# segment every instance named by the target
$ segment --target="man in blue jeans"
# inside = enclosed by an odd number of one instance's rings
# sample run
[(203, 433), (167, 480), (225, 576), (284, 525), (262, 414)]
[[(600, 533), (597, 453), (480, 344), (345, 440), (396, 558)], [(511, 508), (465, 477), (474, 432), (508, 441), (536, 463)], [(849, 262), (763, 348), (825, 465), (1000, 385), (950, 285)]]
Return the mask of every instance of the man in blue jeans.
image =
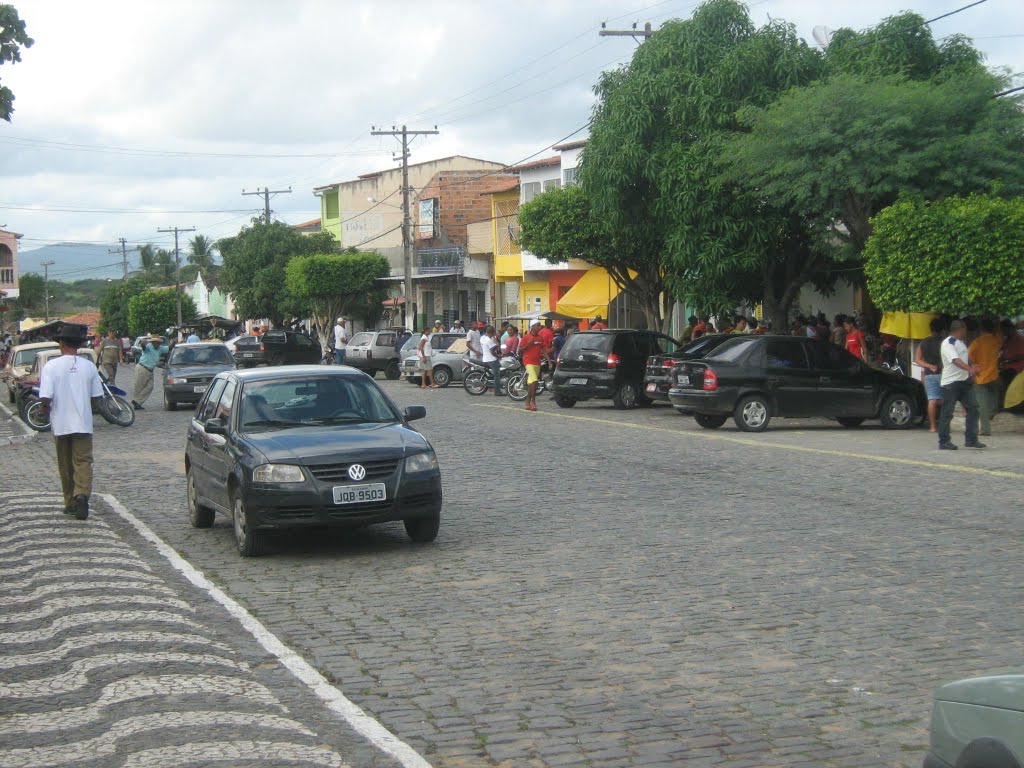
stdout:
[(964, 406), (966, 413), (966, 424), (965, 447), (979, 449), (986, 448), (985, 444), (978, 441), (978, 409), (973, 390), (972, 377), (978, 373), (978, 367), (970, 364), (968, 350), (964, 340), (967, 332), (965, 324), (957, 319), (950, 324), (950, 335), (941, 343), (942, 375), (941, 382), (942, 402), (938, 430), (939, 450), (956, 450), (957, 446), (950, 439), (950, 425), (957, 401)]
[(345, 364), (346, 355), (348, 340), (348, 332), (346, 326), (346, 322), (343, 317), (339, 317), (334, 328), (334, 343), (335, 365), (341, 365)]

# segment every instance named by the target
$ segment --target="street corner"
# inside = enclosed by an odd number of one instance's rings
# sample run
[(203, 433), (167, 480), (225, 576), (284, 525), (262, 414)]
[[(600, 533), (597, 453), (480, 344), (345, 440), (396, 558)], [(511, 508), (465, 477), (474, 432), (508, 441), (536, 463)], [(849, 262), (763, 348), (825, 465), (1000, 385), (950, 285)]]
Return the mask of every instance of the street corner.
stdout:
[(241, 617), (190, 585), (125, 526), (124, 510), (113, 497), (94, 497), (92, 514), (86, 522), (64, 517), (62, 499), (54, 494), (15, 493), (0, 502), (0, 567), (5, 573), (0, 599), (0, 764), (30, 768), (86, 763), (95, 766), (138, 766), (191, 764), (262, 765), (369, 766), (428, 765), (395, 757), (393, 745), (379, 733), (368, 735), (344, 727), (337, 705), (344, 697), (313, 693), (315, 675), (301, 680), (282, 645), (251, 622), (242, 622), (248, 632), (238, 632)]

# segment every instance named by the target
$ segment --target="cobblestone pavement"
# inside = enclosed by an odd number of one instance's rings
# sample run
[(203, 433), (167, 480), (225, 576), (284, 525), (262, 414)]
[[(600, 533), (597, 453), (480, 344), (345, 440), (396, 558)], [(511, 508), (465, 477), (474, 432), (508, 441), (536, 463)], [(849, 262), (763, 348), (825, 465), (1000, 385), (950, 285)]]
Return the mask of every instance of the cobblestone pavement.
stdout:
[[(158, 411), (160, 388), (129, 430), (101, 425), (96, 438), (97, 477), (155, 531), (338, 685), (344, 693), (437, 766), (814, 766), (919, 766), (926, 746), (931, 693), (942, 681), (1018, 668), (1024, 649), (1016, 610), (1022, 586), (1019, 556), (1024, 436), (996, 435), (988, 452), (939, 453), (928, 433), (844, 430), (827, 422), (780, 422), (764, 435), (746, 435), (729, 426), (709, 433), (664, 407), (622, 413), (595, 402), (560, 411), (546, 395), (535, 415), (493, 398), (472, 398), (460, 389), (420, 391), (403, 382), (381, 382), (400, 404), (427, 404), (428, 418), (417, 423), (439, 451), (447, 500), (440, 537), (432, 546), (411, 545), (399, 524), (350, 533), (281, 535), (264, 559), (238, 559), (226, 519), (203, 531), (187, 526), (181, 453), (189, 414)], [(56, 484), (51, 466), (39, 459), (21, 482)], [(13, 445), (0, 450), (14, 461), (35, 447)]]

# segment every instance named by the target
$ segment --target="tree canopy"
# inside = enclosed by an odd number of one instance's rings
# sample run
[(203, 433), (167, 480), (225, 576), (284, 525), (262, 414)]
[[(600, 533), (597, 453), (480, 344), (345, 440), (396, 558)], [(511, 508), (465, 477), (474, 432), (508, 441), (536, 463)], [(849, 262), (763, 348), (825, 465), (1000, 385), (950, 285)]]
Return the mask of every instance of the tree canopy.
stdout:
[(189, 241), (187, 252), (187, 265), (182, 268), (182, 280), (194, 280), (200, 272), (208, 278), (214, 276), (218, 270), (218, 266), (215, 255), (216, 245), (214, 241), (202, 234), (198, 234)]
[(37, 273), (29, 272), (19, 275), (19, 295), (16, 301), (20, 311), (27, 314), (44, 306), (45, 282), (44, 277)]
[(942, 312), (956, 315), (971, 314), (1017, 315), (1024, 305), (1024, 198), (1004, 199), (992, 196), (974, 195), (965, 198), (951, 197), (938, 201), (902, 200), (880, 212), (872, 221), (874, 229), (865, 249), (865, 269), (869, 291), (882, 309), (916, 312)]
[[(157, 290), (146, 290), (130, 298), (127, 303), (127, 315), (129, 334), (133, 336), (149, 333), (164, 333), (166, 329), (177, 325), (177, 298), (175, 289), (159, 289)], [(183, 321), (191, 320), (196, 315), (196, 308), (191, 296), (184, 294), (181, 298), (182, 317)]]
[(334, 236), (327, 231), (305, 236), (289, 225), (279, 222), (266, 223), (254, 220), (251, 226), (242, 229), (238, 235), (221, 239), (216, 245), (222, 256), (220, 275), (222, 288), (232, 295), (239, 316), (247, 318), (267, 318), (276, 326), (283, 325), (285, 318), (300, 309), (291, 305), (285, 291), (285, 268), (293, 257), (335, 251), (337, 246)]
[(331, 338), (331, 329), (337, 317), (356, 314), (363, 315), (371, 304), (375, 304), (379, 313), (385, 290), (378, 280), (390, 275), (390, 265), (386, 258), (374, 252), (349, 251), (336, 254), (319, 253), (294, 257), (285, 268), (285, 283), (288, 292), (296, 302), (307, 308), (312, 318), (325, 352)]
[(99, 326), (100, 332), (104, 334), (111, 329), (118, 331), (122, 335), (128, 334), (131, 325), (128, 314), (128, 306), (131, 299), (147, 290), (148, 286), (147, 280), (141, 276), (136, 276), (124, 281), (113, 283), (106, 290), (100, 302), (101, 319)]
[[(15, 7), (10, 4), (0, 3), (0, 65), (8, 63), (19, 63), (21, 59), (21, 48), (29, 48), (34, 44), (34, 40), (28, 36), (25, 21), (21, 20)], [(10, 122), (14, 110), (13, 105), (15, 98), (13, 92), (7, 87), (0, 84), (0, 118)]]

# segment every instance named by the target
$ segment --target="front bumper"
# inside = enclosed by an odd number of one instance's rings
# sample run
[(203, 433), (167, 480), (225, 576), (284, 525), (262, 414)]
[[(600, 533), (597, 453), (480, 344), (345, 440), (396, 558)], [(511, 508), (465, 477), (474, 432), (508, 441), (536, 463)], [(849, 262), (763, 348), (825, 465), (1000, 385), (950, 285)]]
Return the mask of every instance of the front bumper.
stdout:
[(372, 524), (429, 517), (441, 511), (443, 499), (440, 471), (403, 476), (397, 481), (385, 481), (388, 497), (382, 501), (354, 504), (333, 504), (333, 484), (308, 482), (292, 486), (251, 483), (246, 494), (247, 516), (255, 528), (265, 530), (292, 528), (337, 527), (356, 527)]
[[(178, 384), (172, 385), (164, 384), (164, 396), (169, 401), (177, 403), (198, 403), (208, 389), (208, 385)], [(195, 391), (197, 387), (201, 389), (199, 392)]]

